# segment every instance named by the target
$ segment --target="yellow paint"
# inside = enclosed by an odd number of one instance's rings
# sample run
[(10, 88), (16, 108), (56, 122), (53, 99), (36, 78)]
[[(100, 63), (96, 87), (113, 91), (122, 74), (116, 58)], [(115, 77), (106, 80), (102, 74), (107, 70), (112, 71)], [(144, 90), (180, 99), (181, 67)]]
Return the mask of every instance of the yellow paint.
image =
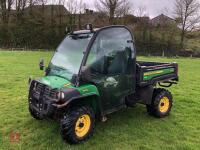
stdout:
[(160, 100), (159, 107), (159, 111), (163, 113), (167, 112), (169, 108), (170, 104), (168, 97), (164, 97)]
[(164, 72), (161, 70), (162, 71), (150, 72), (148, 74), (148, 72), (144, 74), (144, 76), (148, 76), (156, 74), (160, 74)]
[(65, 84), (64, 87), (67, 87), (71, 85), (71, 83), (67, 83), (69, 84)]
[(75, 132), (77, 136), (77, 137), (81, 138), (85, 136), (88, 132), (90, 128), (91, 124), (91, 120), (89, 115), (85, 114), (86, 115), (83, 115), (80, 117), (78, 119), (75, 126)]

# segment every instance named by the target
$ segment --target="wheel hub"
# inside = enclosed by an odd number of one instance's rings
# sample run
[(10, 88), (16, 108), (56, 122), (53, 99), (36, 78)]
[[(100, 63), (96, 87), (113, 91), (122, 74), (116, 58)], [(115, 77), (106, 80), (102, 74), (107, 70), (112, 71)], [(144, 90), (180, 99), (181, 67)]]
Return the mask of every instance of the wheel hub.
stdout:
[(80, 128), (84, 127), (84, 123), (80, 123), (79, 126)]
[(164, 113), (168, 111), (170, 103), (168, 97), (164, 97), (160, 100), (159, 107), (160, 112)]
[(76, 123), (75, 130), (76, 135), (79, 137), (81, 137), (85, 136), (88, 132), (90, 128), (91, 122), (89, 115), (85, 114), (86, 115), (81, 115), (83, 116), (79, 117)]

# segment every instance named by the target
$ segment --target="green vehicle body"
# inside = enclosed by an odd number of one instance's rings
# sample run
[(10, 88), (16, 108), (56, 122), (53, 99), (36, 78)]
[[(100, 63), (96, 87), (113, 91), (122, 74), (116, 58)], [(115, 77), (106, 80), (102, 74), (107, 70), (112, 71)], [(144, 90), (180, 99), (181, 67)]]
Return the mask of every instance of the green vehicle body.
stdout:
[[(85, 30), (69, 33), (55, 52), (53, 57), (45, 71), (46, 75), (43, 77), (33, 79), (29, 79), (29, 109), (33, 117), (37, 119), (42, 119), (48, 117), (58, 120), (62, 119), (63, 114), (68, 114), (74, 108), (85, 106), (89, 106), (94, 112), (96, 116), (103, 118), (108, 114), (133, 105), (139, 103), (149, 106), (153, 104), (152, 98), (153, 99), (156, 92), (163, 94), (162, 90), (156, 90), (156, 85), (158, 84), (162, 87), (169, 87), (173, 84), (176, 84), (178, 80), (178, 63), (171, 63), (149, 62), (136, 61), (136, 52), (134, 39), (129, 29), (124, 26), (110, 26), (105, 28)], [(167, 95), (170, 103), (170, 107), (166, 114), (159, 113), (160, 117), (167, 115), (171, 109), (172, 101), (169, 92), (163, 91)], [(41, 70), (44, 70), (44, 63), (42, 59), (39, 65)], [(71, 49), (66, 47), (75, 47)], [(75, 143), (78, 141), (71, 140)], [(75, 50), (80, 49), (81, 51)], [(151, 107), (149, 110), (152, 111)]]
[[(63, 89), (61, 90), (65, 89), (65, 90), (69, 89), (73, 89), (77, 91), (80, 93), (80, 97), (73, 99), (75, 97), (71, 97), (71, 100), (73, 100), (87, 97), (87, 101), (85, 101), (82, 104), (91, 105), (93, 105), (92, 106), (96, 113), (98, 112), (100, 107), (99, 106), (99, 97), (100, 95), (98, 90), (96, 86), (91, 84), (86, 84), (78, 87), (74, 86), (71, 82), (66, 79), (55, 76), (44, 76), (46, 77), (41, 77), (38, 81), (52, 88), (53, 89)], [(81, 102), (79, 103), (81, 106)]]
[(83, 85), (79, 87), (75, 87), (71, 82), (65, 79), (55, 76), (45, 76), (40, 79), (41, 82), (51, 87), (52, 88), (60, 89), (65, 88), (65, 89), (70, 88), (72, 88), (80, 92), (82, 96), (83, 95), (94, 94), (99, 96), (99, 93), (97, 87), (93, 85), (89, 84)]
[[(100, 104), (100, 94), (98, 89), (95, 85), (91, 84), (87, 84), (76, 87), (75, 85), (66, 79), (60, 78), (62, 77), (52, 76), (43, 76), (45, 77), (41, 77), (38, 81), (52, 88), (53, 89), (74, 89), (79, 92), (81, 96), (76, 99), (79, 99), (87, 97), (88, 100), (83, 102), (82, 104), (89, 105), (91, 105), (91, 101), (92, 102), (92, 106), (95, 111), (95, 113), (98, 113), (100, 110), (101, 106), (99, 106)], [(170, 68), (168, 69), (162, 69), (154, 71), (145, 72), (143, 78), (144, 81), (146, 81), (150, 80), (155, 77), (167, 74), (174, 73), (175, 69), (176, 68)], [(73, 99), (73, 97), (72, 96), (72, 100), (74, 100), (77, 98)], [(81, 101), (78, 102), (81, 103)], [(96, 97), (93, 97), (94, 96)]]
[(157, 77), (155, 76), (159, 76), (172, 73), (176, 70), (174, 68), (170, 68), (168, 69), (163, 69), (155, 71), (146, 72), (144, 75), (144, 79), (145, 81), (148, 80), (152, 80), (150, 79)]

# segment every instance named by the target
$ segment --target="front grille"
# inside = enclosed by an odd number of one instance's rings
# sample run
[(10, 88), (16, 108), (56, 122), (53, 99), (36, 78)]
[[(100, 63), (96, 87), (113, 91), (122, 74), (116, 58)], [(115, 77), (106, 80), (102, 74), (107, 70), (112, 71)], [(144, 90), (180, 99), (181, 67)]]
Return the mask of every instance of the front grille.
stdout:
[(55, 98), (56, 100), (57, 96), (57, 90), (53, 89), (52, 89), (50, 93), (50, 97)]
[(54, 89), (52, 89), (47, 86), (44, 88), (44, 96), (50, 97), (51, 98), (56, 99), (57, 95), (57, 91)]
[(53, 89), (48, 86), (41, 83), (36, 82), (33, 84), (35, 84), (33, 89), (35, 93), (41, 96), (42, 95), (44, 97), (48, 97), (54, 99), (56, 99), (57, 95), (57, 90), (55, 89)]
[(37, 81), (33, 80), (31, 83), (30, 87), (29, 100), (29, 107), (35, 111), (42, 116), (45, 115), (52, 115), (53, 111), (53, 106), (51, 105), (55, 102), (57, 90), (52, 88)]
[(44, 85), (43, 85), (39, 83), (35, 83), (35, 91), (39, 93), (41, 93), (43, 89)]
[(51, 89), (50, 88), (46, 86), (44, 89), (44, 96), (49, 96), (51, 91)]

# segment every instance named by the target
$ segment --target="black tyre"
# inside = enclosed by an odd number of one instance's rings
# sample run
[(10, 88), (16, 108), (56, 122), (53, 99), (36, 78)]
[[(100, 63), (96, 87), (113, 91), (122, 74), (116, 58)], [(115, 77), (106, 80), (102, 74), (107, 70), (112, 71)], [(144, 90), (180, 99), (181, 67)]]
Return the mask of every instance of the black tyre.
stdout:
[(90, 138), (93, 134), (94, 129), (95, 115), (92, 109), (89, 107), (83, 106), (85, 107), (75, 108), (73, 109), (63, 117), (65, 118), (61, 120), (61, 135), (64, 141), (68, 142), (72, 144), (77, 144)]
[(42, 120), (43, 119), (40, 113), (36, 112), (34, 109), (30, 108), (30, 105), (29, 107), (29, 111), (32, 117), (38, 120)]
[(160, 88), (156, 89), (154, 89), (154, 91), (152, 99), (152, 103), (151, 105), (147, 105), (147, 112), (151, 115), (155, 116), (156, 117), (162, 118), (169, 115), (170, 112), (173, 104), (172, 95), (168, 90)]

